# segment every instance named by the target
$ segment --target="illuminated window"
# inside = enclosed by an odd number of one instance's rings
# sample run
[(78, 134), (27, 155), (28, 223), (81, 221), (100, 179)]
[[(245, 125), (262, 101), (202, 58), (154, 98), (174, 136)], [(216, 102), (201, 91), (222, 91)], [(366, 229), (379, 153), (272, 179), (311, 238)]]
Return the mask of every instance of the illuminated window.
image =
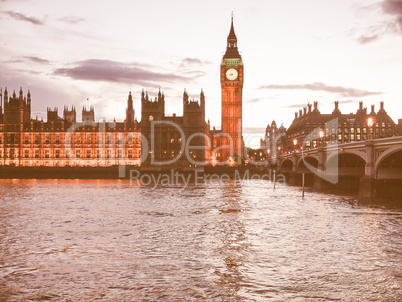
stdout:
[(149, 121), (153, 121), (154, 119), (154, 118), (151, 114), (149, 117)]

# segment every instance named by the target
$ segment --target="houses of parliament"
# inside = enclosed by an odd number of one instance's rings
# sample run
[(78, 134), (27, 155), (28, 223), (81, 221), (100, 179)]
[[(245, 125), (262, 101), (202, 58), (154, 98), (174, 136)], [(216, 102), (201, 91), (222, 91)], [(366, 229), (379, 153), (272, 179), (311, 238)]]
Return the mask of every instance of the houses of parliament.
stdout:
[[(236, 165), (243, 164), (248, 155), (245, 151), (242, 132), (242, 107), (244, 72), (243, 60), (239, 52), (232, 17), (230, 30), (227, 39), (227, 46), (220, 65), (221, 101), (221, 130), (217, 130), (205, 121), (205, 96), (201, 89), (199, 100), (190, 99), (187, 90), (183, 94), (183, 116), (166, 116), (165, 111), (165, 96), (160, 90), (155, 98), (151, 99), (145, 91), (141, 91), (141, 118), (139, 123), (136, 119), (133, 104), (133, 95), (129, 91), (124, 122), (95, 122), (94, 107), (82, 107), (82, 120), (77, 122), (77, 112), (74, 106), (70, 108), (65, 106), (61, 118), (57, 108), (48, 108), (46, 121), (31, 118), (31, 95), (29, 90), (25, 96), (22, 89), (10, 94), (7, 88), (0, 91), (0, 166), (95, 166), (105, 167), (119, 165), (140, 166), (145, 169), (154, 169), (170, 167), (192, 168), (208, 165)], [(289, 128), (277, 127), (275, 121), (267, 127), (264, 138), (260, 143), (261, 153), (271, 156), (290, 153), (296, 150), (309, 150), (323, 144), (341, 143), (365, 140), (369, 137), (379, 137), (392, 136), (397, 126), (386, 112), (382, 103), (379, 111), (375, 113), (373, 105), (369, 114), (360, 101), (356, 114), (342, 114), (336, 101), (333, 114), (321, 114), (318, 108), (318, 103), (314, 101), (314, 109), (309, 105), (298, 112)], [(367, 121), (369, 117), (374, 123), (370, 128)], [(335, 126), (327, 123), (334, 120), (338, 121)]]
[(135, 119), (133, 105), (133, 96), (130, 91), (127, 100), (126, 116), (124, 122), (95, 122), (94, 107), (82, 107), (82, 120), (78, 123), (76, 107), (65, 107), (61, 118), (57, 108), (48, 108), (46, 121), (31, 118), (31, 94), (29, 90), (25, 96), (21, 87), (18, 94), (14, 91), (11, 95), (6, 87), (0, 94), (0, 165), (7, 166), (101, 166), (130, 165), (146, 167), (164, 166), (193, 167), (224, 162), (230, 159), (235, 163), (243, 155), (242, 122), (243, 63), (237, 47), (237, 41), (232, 18), (231, 26), (227, 41), (227, 49), (220, 66), (221, 73), (222, 107), (222, 130), (211, 129), (209, 122), (205, 122), (205, 97), (202, 90), (199, 100), (191, 100), (185, 90), (183, 94), (183, 116), (166, 116), (165, 111), (165, 95), (160, 91), (155, 99), (151, 99), (145, 91), (141, 92), (141, 118), (140, 122)]

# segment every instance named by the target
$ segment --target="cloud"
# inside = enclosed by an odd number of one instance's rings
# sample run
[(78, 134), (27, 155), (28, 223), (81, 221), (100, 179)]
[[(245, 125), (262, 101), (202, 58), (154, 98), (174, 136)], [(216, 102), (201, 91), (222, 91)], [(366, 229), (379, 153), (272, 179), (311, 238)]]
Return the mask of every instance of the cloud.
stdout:
[(388, 14), (397, 15), (402, 15), (402, 1), (400, 0), (384, 0), (382, 3), (382, 7), (384, 12)]
[(289, 105), (282, 107), (285, 108), (299, 108), (299, 109), (307, 106), (307, 104), (305, 103), (301, 104), (297, 103)]
[(202, 61), (200, 59), (196, 58), (186, 58), (182, 60), (182, 64), (202, 64)]
[[(307, 102), (309, 103), (296, 103), (284, 106), (282, 107), (285, 108), (292, 108), (301, 109), (305, 107), (308, 107), (308, 104), (312, 104), (312, 102)], [(338, 101), (340, 105), (341, 104), (345, 104), (356, 103), (356, 101), (352, 100), (348, 99), (350, 100), (342, 100)]]
[(42, 25), (44, 24), (43, 21), (42, 21), (38, 19), (33, 17), (29, 17), (24, 15), (20, 13), (18, 13), (11, 11), (3, 11), (3, 13), (8, 15), (16, 20), (21, 21), (25, 21), (31, 23), (35, 25)]
[(160, 73), (145, 69), (140, 65), (136, 63), (126, 63), (109, 60), (89, 59), (88, 60), (77, 62), (75, 67), (67, 68), (61, 68), (57, 69), (52, 73), (55, 75), (68, 77), (79, 80), (114, 82), (121, 82), (133, 84), (133, 83), (141, 85), (149, 85), (152, 83), (166, 82), (183, 81), (189, 81), (193, 78), (186, 77), (171, 73)]
[(315, 91), (322, 91), (330, 93), (336, 93), (343, 97), (366, 97), (366, 96), (382, 94), (382, 92), (375, 92), (364, 90), (360, 90), (358, 89), (339, 86), (330, 86), (319, 82), (308, 84), (297, 84), (279, 85), (273, 84), (261, 86), (260, 89), (273, 89), (292, 90), (296, 90), (301, 89)]
[(263, 100), (264, 99), (258, 98), (254, 98), (252, 99), (246, 100), (246, 103), (257, 103)]
[(42, 72), (35, 70), (21, 69), (17, 69), (17, 71), (24, 73), (29, 73), (34, 75), (38, 75), (42, 74)]
[(379, 39), (381, 37), (377, 34), (369, 36), (366, 35), (363, 35), (358, 38), (357, 37), (357, 41), (360, 43), (358, 44), (364, 44), (372, 42)]
[(30, 62), (38, 64), (50, 64), (51, 62), (51, 61), (35, 56), (24, 56), (20, 57), (15, 57), (9, 60), (3, 62), (8, 63), (25, 63), (23, 64)]
[(187, 58), (182, 59), (180, 63), (179, 64), (180, 67), (185, 67), (191, 65), (195, 66), (194, 65), (198, 66), (202, 65), (211, 64), (211, 62), (209, 61), (204, 61), (200, 59), (196, 58), (191, 58), (187, 57)]
[(340, 103), (338, 104), (345, 104), (356, 103), (356, 101), (354, 100), (342, 100), (338, 102)]
[(402, 34), (402, 0), (384, 0), (381, 2), (374, 3), (367, 6), (361, 6), (356, 10), (367, 19), (367, 15), (371, 15), (375, 22), (371, 21), (371, 25), (366, 27), (353, 29), (351, 33), (357, 33), (357, 37), (354, 39), (360, 44), (365, 44), (380, 40), (384, 36), (388, 34)]
[(80, 17), (74, 16), (65, 16), (67, 17), (59, 18), (58, 20), (66, 23), (73, 24), (77, 24), (85, 21), (85, 19)]
[(395, 16), (394, 22), (395, 21), (399, 26), (399, 31), (401, 31), (402, 33), (402, 0), (384, 0), (382, 3), (382, 8), (384, 13)]
[(50, 64), (50, 61), (45, 59), (40, 58), (35, 56), (24, 56), (23, 58), (27, 60), (35, 63), (44, 64)]
[(397, 34), (399, 33), (398, 24), (393, 20), (386, 20), (388, 21), (378, 22), (375, 25), (371, 25), (362, 29), (357, 29), (358, 37), (354, 39), (360, 44), (365, 44), (373, 42), (379, 40), (384, 36), (388, 34)]

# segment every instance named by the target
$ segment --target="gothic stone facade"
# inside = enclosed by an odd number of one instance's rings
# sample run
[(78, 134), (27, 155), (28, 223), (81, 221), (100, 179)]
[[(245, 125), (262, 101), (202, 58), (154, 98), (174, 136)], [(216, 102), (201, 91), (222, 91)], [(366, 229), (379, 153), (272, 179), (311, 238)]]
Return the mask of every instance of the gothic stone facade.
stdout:
[(70, 110), (64, 107), (63, 118), (59, 117), (57, 107), (53, 110), (47, 108), (47, 121), (40, 120), (31, 118), (31, 96), (29, 91), (25, 97), (21, 88), (17, 97), (15, 91), (10, 97), (6, 88), (3, 97), (0, 93), (0, 165), (25, 166), (109, 166), (122, 164), (129, 165), (140, 165), (140, 132), (138, 122), (134, 119), (133, 100), (130, 92), (127, 102), (126, 118), (125, 122), (95, 122), (94, 107), (82, 109), (82, 122), (76, 122), (76, 111), (74, 107)]
[(165, 97), (163, 93), (159, 92), (157, 97), (153, 100), (148, 97), (148, 94), (143, 91), (141, 97), (141, 123), (143, 168), (165, 168), (169, 167), (192, 168), (209, 164), (209, 157), (210, 151), (208, 146), (209, 134), (209, 126), (205, 121), (205, 97), (203, 92), (200, 93), (200, 101), (190, 100), (186, 91), (183, 94), (183, 116), (178, 116), (174, 114), (170, 116), (165, 115)]

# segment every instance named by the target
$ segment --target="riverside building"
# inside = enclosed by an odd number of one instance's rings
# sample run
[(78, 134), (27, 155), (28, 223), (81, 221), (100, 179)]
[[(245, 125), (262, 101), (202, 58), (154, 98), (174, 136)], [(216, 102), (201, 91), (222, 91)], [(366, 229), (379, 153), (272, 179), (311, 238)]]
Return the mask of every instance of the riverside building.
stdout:
[(31, 95), (29, 90), (25, 97), (21, 87), (18, 97), (14, 91), (10, 97), (6, 88), (0, 95), (0, 165), (10, 166), (110, 166), (122, 164), (127, 165), (140, 165), (141, 146), (139, 124), (134, 118), (133, 99), (130, 91), (127, 101), (126, 118), (124, 122), (95, 122), (95, 113), (93, 107), (82, 109), (82, 122), (77, 122), (75, 106), (70, 109), (64, 107), (63, 117), (59, 117), (57, 108), (47, 110), (47, 121), (40, 120), (31, 118)]
[(295, 118), (287, 130), (282, 126), (278, 129), (275, 122), (267, 126), (264, 139), (260, 139), (260, 148), (273, 155), (276, 151), (277, 154), (286, 154), (294, 151), (307, 150), (336, 144), (340, 144), (352, 142), (363, 141), (370, 139), (389, 137), (396, 135), (396, 125), (385, 110), (383, 101), (380, 104), (380, 108), (376, 113), (374, 104), (370, 107), (372, 111), (368, 112), (366, 107), (363, 108), (363, 102), (359, 102), (359, 107), (356, 113), (342, 114), (339, 108), (339, 102), (335, 101), (333, 112), (329, 114), (322, 114), (318, 108), (318, 102), (314, 102), (313, 105), (309, 104), (298, 112), (295, 112)]

